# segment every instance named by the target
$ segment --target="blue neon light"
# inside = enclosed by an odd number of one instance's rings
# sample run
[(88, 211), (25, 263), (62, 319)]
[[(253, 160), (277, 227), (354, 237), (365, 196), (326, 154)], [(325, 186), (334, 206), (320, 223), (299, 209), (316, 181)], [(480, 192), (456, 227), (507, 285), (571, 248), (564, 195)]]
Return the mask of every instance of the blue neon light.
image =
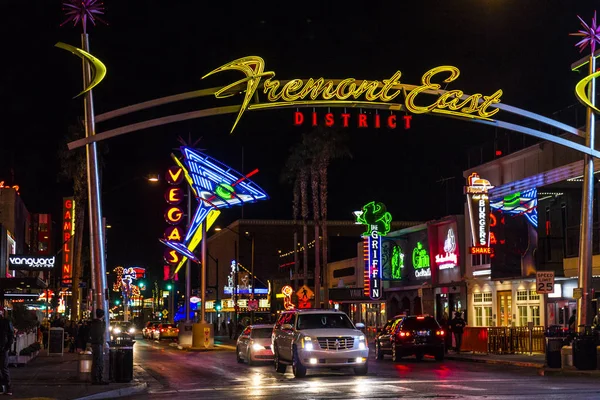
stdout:
[(538, 228), (538, 214), (537, 207), (538, 203), (537, 194), (537, 188), (533, 188), (525, 191), (520, 192), (520, 197), (519, 204), (512, 207), (508, 207), (504, 205), (504, 198), (500, 198), (493, 201), (489, 204), (492, 210), (498, 210), (509, 215), (524, 215), (527, 220), (535, 227)]
[[(264, 295), (268, 294), (268, 289), (266, 288), (255, 288), (254, 290), (254, 294), (264, 294)], [(238, 289), (235, 294), (250, 294), (252, 293), (252, 289), (246, 288), (242, 288), (244, 289)], [(232, 294), (232, 288), (228, 287), (224, 287), (224, 294)]]
[[(255, 202), (268, 199), (266, 192), (253, 182), (240, 173), (224, 164), (194, 149), (185, 146), (180, 148), (184, 158), (183, 162), (192, 181), (190, 185), (197, 197), (198, 205), (191, 223), (182, 243), (160, 239), (166, 245), (194, 261), (199, 261), (187, 247), (197, 231), (208, 215), (212, 208), (227, 208), (232, 206)], [(217, 195), (217, 187), (224, 184), (234, 187), (231, 199), (224, 199)]]
[(197, 262), (199, 261), (197, 257), (186, 247), (186, 244), (180, 242), (168, 241), (164, 239), (159, 239), (162, 243), (169, 247), (188, 258), (193, 261)]

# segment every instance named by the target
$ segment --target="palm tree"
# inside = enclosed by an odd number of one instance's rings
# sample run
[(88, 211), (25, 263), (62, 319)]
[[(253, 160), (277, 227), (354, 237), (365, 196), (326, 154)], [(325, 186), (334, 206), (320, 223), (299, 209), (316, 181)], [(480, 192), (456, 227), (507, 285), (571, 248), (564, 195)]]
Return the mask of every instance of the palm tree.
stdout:
[(322, 273), (323, 279), (324, 295), (323, 302), (327, 308), (329, 303), (328, 292), (328, 276), (327, 272), (328, 256), (327, 206), (328, 190), (328, 167), (333, 160), (352, 156), (349, 149), (346, 144), (346, 136), (342, 132), (333, 129), (317, 128), (313, 133), (315, 137), (312, 143), (318, 151), (313, 161), (319, 174), (319, 197), (320, 223), (323, 240), (322, 247)]
[[(307, 222), (309, 213), (308, 206), (308, 185), (309, 167), (307, 161), (308, 157), (307, 149), (304, 142), (300, 142), (290, 150), (290, 155), (286, 162), (286, 167), (283, 175), (283, 179), (294, 183), (293, 211), (294, 222), (297, 220), (299, 208), (302, 219), (303, 231), (303, 248), (304, 252), (303, 263), (304, 280), (302, 284), (307, 285), (308, 269), (308, 231)], [(297, 254), (295, 251), (295, 273), (298, 274), (298, 265)], [(296, 249), (297, 239), (295, 237), (294, 242), (294, 252)], [(298, 289), (297, 282), (296, 283), (296, 289)]]
[[(82, 255), (84, 226), (85, 222), (85, 211), (87, 203), (87, 179), (86, 156), (84, 148), (76, 149), (71, 151), (67, 149), (66, 143), (80, 138), (84, 136), (84, 127), (81, 119), (77, 125), (73, 125), (69, 126), (67, 135), (65, 137), (65, 145), (59, 152), (59, 156), (61, 167), (59, 174), (59, 179), (73, 183), (73, 190), (75, 203), (77, 208), (75, 214), (75, 233), (73, 254), (72, 283), (71, 310), (71, 320), (78, 320), (81, 312), (79, 305), (81, 303), (79, 287), (80, 277), (83, 271)], [(58, 297), (58, 291), (54, 296)]]

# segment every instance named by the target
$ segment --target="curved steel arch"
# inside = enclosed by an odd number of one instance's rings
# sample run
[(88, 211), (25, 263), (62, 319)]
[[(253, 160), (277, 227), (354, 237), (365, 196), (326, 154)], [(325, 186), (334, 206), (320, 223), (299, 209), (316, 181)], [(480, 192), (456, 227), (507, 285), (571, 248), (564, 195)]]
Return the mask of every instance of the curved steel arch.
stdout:
[[(90, 137), (84, 138), (68, 143), (69, 150), (84, 146), (90, 143), (101, 141), (128, 133), (172, 123), (211, 116), (238, 113), (242, 105), (231, 105), (204, 109), (161, 117), (123, 126), (102, 132)], [(96, 116), (96, 123), (107, 121), (122, 116), (167, 104), (190, 99), (213, 95), (225, 87), (216, 87), (177, 94), (147, 101), (108, 112)], [(531, 128), (504, 121), (462, 118), (453, 117), (518, 132), (552, 142), (600, 159), (600, 152), (570, 140)], [(516, 107), (500, 103), (491, 105), (491, 107), (553, 127), (580, 137), (585, 137), (585, 132), (573, 127), (532, 112)], [(358, 104), (354, 101), (338, 101), (334, 104), (327, 103), (327, 107), (338, 108), (359, 108), (401, 111), (405, 111), (405, 107), (398, 103), (365, 103)], [(300, 101), (275, 104), (250, 104), (248, 110), (262, 110), (274, 108), (302, 108), (319, 106), (318, 102), (310, 101)], [(426, 90), (422, 92), (434, 96), (439, 96), (449, 91), (441, 90)], [(241, 84), (227, 91), (232, 95), (244, 90), (244, 86)], [(403, 84), (392, 86), (393, 89), (412, 89), (418, 86)], [(335, 85), (343, 80), (331, 80)], [(470, 95), (463, 95), (460, 99), (467, 99)], [(363, 81), (356, 80), (357, 85)], [(282, 84), (289, 82), (281, 80)]]

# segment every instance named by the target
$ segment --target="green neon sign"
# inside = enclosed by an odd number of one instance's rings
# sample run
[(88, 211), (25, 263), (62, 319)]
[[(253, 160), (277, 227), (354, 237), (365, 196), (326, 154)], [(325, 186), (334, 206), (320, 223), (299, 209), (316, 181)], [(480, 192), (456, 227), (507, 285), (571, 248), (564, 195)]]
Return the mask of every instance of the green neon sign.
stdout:
[(392, 268), (391, 275), (392, 279), (397, 280), (401, 279), (402, 271), (404, 267), (404, 255), (400, 246), (396, 245), (392, 249), (391, 264)]
[(362, 224), (367, 226), (367, 231), (363, 233), (363, 236), (369, 236), (375, 229), (381, 236), (385, 236), (391, 229), (392, 216), (386, 209), (385, 205), (382, 203), (373, 201), (363, 206), (361, 211), (355, 211), (356, 221), (357, 224)]
[(219, 183), (215, 188), (215, 192), (218, 196), (224, 200), (227, 200), (232, 198), (234, 193), (235, 193), (235, 189), (230, 185), (225, 183)]
[(423, 246), (421, 242), (417, 242), (417, 244), (412, 253), (412, 258), (413, 268), (415, 269), (430, 268), (430, 258), (426, 250)]

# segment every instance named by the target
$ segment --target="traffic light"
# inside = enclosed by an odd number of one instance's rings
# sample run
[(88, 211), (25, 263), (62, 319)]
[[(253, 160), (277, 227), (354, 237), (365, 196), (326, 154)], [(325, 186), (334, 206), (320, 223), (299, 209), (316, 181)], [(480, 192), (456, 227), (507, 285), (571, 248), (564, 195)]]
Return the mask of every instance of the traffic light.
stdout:
[(218, 313), (221, 309), (221, 301), (219, 300), (218, 299), (215, 303), (215, 309)]
[(120, 305), (120, 300), (116, 300), (115, 303), (116, 305)]
[(171, 290), (172, 289), (172, 285), (171, 284), (167, 284), (166, 288), (167, 290)]

